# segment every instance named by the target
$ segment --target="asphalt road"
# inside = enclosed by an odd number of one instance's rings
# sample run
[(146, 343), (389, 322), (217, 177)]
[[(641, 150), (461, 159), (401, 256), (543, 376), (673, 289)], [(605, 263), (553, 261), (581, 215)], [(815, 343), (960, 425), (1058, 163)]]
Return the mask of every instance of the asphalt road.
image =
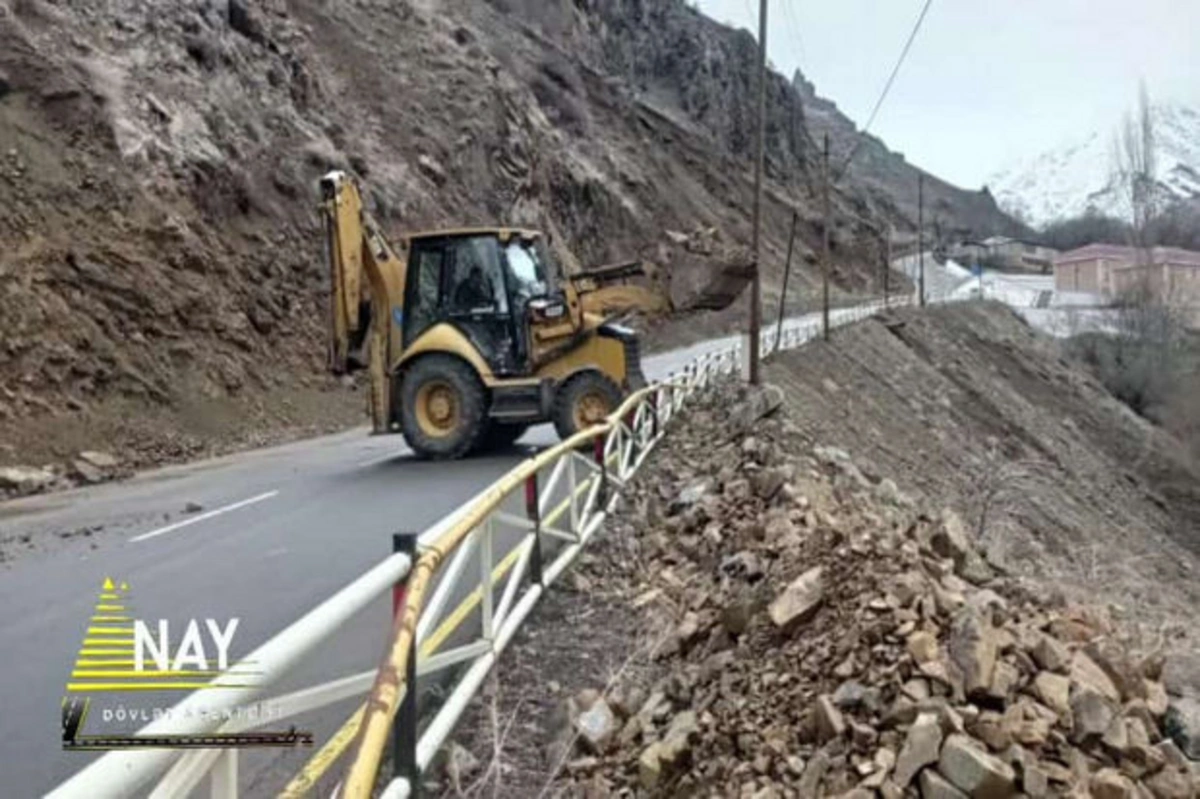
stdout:
[[(446, 463), (415, 460), (399, 436), (372, 437), (362, 429), (140, 474), (130, 480), (0, 504), (0, 538), (29, 536), (29, 547), (0, 568), (0, 651), (6, 654), (0, 686), (0, 795), (16, 797), (39, 796), (82, 768), (96, 754), (61, 750), (60, 708), (67, 682), (105, 578), (129, 583), (129, 605), (139, 618), (165, 618), (180, 626), (190, 619), (240, 619), (230, 658), (240, 658), (389, 554), (392, 532), (421, 531), (461, 505), (526, 456), (556, 440), (550, 425), (530, 430), (511, 451)], [(388, 598), (380, 598), (265, 694), (271, 696), (375, 667), (392, 621)], [(267, 749), (242, 758), (239, 782), (247, 795), (272, 795), (312, 752)], [(733, 344), (735, 335), (648, 357), (643, 368), (652, 381), (684, 366), (698, 354)], [(295, 720), (299, 727), (314, 732), (318, 745), (339, 727), (357, 703), (346, 702)], [(173, 706), (181, 693), (153, 693), (124, 701), (129, 707)], [(788, 325), (816, 325), (815, 314), (789, 320)], [(108, 703), (114, 711), (123, 701), (117, 697)], [(189, 502), (203, 507), (187, 513)]]
[[(17, 545), (16, 558), (0, 567), (0, 650), (7, 656), (0, 688), (0, 768), (4, 797), (39, 796), (84, 766), (95, 754), (62, 751), (59, 710), (67, 682), (105, 577), (129, 582), (131, 608), (142, 618), (168, 618), (174, 626), (193, 618), (240, 619), (231, 651), (234, 658), (245, 654), (389, 554), (393, 531), (421, 531), (471, 497), (534, 450), (556, 441), (549, 425), (533, 429), (510, 451), (446, 464), (414, 460), (399, 436), (371, 437), (364, 428), (276, 447), (144, 473), (126, 481), (0, 504), (0, 538), (28, 536), (29, 546)], [(391, 619), (387, 600), (383, 598), (322, 646), (270, 694), (298, 688), (372, 667), (378, 660)], [(279, 777), (308, 755), (280, 752), (243, 761), (241, 783), (252, 795), (280, 787)], [(699, 352), (728, 344), (731, 338), (648, 357), (644, 366), (651, 380), (685, 364)], [(339, 726), (353, 706), (346, 704), (301, 721), (321, 739)], [(128, 706), (173, 705), (179, 693), (127, 701)], [(187, 513), (189, 502), (203, 507)]]

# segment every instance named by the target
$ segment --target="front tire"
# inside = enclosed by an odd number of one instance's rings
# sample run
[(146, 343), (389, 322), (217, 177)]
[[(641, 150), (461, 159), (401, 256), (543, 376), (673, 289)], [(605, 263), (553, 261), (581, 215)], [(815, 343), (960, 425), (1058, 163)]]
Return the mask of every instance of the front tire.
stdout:
[(401, 384), (401, 428), (407, 442), (418, 456), (438, 460), (460, 458), (476, 447), (486, 430), (486, 391), (477, 374), (467, 364), (449, 355), (435, 354), (422, 357), (406, 369)]
[(622, 397), (621, 389), (603, 373), (588, 370), (570, 378), (556, 393), (551, 415), (557, 432), (561, 439), (567, 439), (579, 431), (601, 422), (619, 407)]

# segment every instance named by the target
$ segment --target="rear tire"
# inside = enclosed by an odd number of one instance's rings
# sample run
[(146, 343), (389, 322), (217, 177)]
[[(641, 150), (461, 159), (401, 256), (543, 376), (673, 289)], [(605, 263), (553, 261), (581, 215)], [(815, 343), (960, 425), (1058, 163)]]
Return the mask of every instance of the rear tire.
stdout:
[(587, 371), (572, 377), (557, 391), (551, 411), (552, 419), (559, 437), (565, 440), (581, 430), (603, 421), (610, 414), (619, 407), (622, 400), (622, 390), (610, 379), (598, 371)]
[(433, 459), (454, 459), (462, 457), (476, 446), (486, 431), (486, 389), (472, 368), (450, 355), (434, 354), (420, 358), (407, 369), (402, 379), (400, 389), (401, 407), (400, 422), (405, 439), (418, 456)]
[(512, 424), (492, 422), (476, 447), (481, 452), (488, 452), (509, 449), (529, 429), (529, 425), (523, 424)]

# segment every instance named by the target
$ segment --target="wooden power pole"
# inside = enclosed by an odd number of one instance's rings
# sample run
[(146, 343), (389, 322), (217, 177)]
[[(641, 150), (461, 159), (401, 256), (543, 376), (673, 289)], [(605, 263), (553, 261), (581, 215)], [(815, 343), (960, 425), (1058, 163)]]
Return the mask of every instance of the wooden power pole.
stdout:
[(918, 292), (919, 306), (925, 307), (925, 276), (923, 234), (923, 174), (919, 174), (918, 179), (918, 244), (919, 274), (918, 278), (919, 284)]
[(785, 315), (785, 305), (790, 272), (790, 265), (792, 261), (794, 242), (798, 220), (798, 212), (793, 209), (782, 288), (780, 296), (775, 343), (775, 352), (779, 351), (781, 347), (782, 328)]
[(757, 103), (757, 130), (755, 150), (754, 193), (752, 227), (753, 266), (750, 304), (749, 381), (752, 385), (758, 385), (760, 380), (761, 284), (761, 227), (763, 160), (765, 125), (766, 61), (767, 9), (767, 0), (760, 0), (759, 13), (759, 81)]
[(885, 308), (889, 307), (890, 301), (890, 290), (889, 286), (890, 272), (890, 266), (892, 259), (892, 229), (890, 224), (885, 231), (885, 252), (883, 268), (883, 282), (884, 304)]
[(823, 138), (823, 149), (822, 190), (823, 212), (822, 275), (823, 286), (822, 291), (822, 323), (823, 337), (826, 342), (829, 338), (830, 293), (829, 288), (831, 267), (830, 260), (830, 230), (831, 220), (830, 197), (829, 140), (827, 132)]

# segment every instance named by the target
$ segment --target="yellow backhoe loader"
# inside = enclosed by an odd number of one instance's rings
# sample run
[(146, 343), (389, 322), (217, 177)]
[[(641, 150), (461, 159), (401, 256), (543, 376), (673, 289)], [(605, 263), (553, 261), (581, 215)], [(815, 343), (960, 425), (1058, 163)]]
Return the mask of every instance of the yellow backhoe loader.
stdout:
[[(536, 231), (501, 227), (440, 230), (407, 235), (399, 254), (390, 246), (365, 208), (357, 182), (346, 173), (335, 170), (320, 181), (332, 286), (330, 368), (336, 375), (365, 368), (370, 375), (370, 407), (374, 433), (401, 433), (416, 454), (431, 458), (458, 458), (473, 450), (507, 446), (531, 425), (551, 420), (563, 439), (605, 418), (628, 392), (644, 385), (637, 335), (613, 319), (630, 311), (671, 313), (669, 294), (660, 287), (637, 282), (645, 272), (638, 263), (617, 264), (569, 276), (560, 273), (543, 235)], [(747, 272), (744, 267), (725, 276), (716, 289), (700, 296), (694, 307), (723, 307), (739, 294)]]

